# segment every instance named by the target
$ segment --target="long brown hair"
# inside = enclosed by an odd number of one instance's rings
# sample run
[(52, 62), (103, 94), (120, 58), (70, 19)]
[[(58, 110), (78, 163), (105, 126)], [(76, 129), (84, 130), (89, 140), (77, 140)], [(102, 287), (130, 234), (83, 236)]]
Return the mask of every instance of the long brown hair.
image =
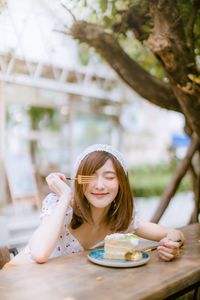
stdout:
[[(105, 225), (106, 223), (112, 231), (117, 232), (122, 231), (127, 229), (133, 217), (133, 212), (134, 204), (129, 181), (128, 176), (119, 162), (113, 155), (107, 152), (103, 151), (94, 151), (86, 156), (81, 162), (77, 171), (76, 177), (78, 174), (83, 175), (91, 175), (95, 173), (95, 171), (102, 167), (108, 159), (112, 160), (114, 167), (119, 183), (119, 190), (114, 202), (113, 200), (110, 207), (104, 220)], [(84, 185), (81, 185), (75, 182), (74, 189), (74, 206), (73, 215), (71, 223), (71, 227), (75, 229), (85, 222), (92, 222), (92, 217), (90, 207), (88, 201), (84, 195)]]

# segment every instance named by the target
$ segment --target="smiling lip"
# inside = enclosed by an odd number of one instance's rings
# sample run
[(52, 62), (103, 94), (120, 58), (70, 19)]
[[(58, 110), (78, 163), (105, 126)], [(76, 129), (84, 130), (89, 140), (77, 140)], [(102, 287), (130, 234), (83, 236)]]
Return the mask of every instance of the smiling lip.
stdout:
[(97, 198), (101, 198), (109, 194), (107, 193), (93, 193), (91, 194)]

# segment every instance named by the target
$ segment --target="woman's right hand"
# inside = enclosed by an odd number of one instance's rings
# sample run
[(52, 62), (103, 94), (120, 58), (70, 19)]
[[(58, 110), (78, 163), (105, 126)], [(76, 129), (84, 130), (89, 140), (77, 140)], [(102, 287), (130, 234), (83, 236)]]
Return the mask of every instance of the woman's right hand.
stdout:
[(71, 194), (71, 189), (66, 183), (66, 179), (64, 174), (55, 172), (57, 173), (51, 173), (46, 177), (46, 181), (51, 191), (52, 191), (59, 196), (66, 194), (66, 195)]

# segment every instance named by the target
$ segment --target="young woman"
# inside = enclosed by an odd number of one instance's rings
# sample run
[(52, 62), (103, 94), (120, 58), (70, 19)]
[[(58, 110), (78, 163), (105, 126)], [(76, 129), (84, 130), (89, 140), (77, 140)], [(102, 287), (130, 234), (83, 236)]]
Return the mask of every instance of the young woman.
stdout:
[(17, 264), (29, 262), (44, 263), (50, 258), (68, 253), (74, 253), (90, 249), (102, 243), (106, 235), (117, 232), (134, 233), (141, 237), (152, 240), (159, 241), (158, 254), (163, 260), (167, 261), (171, 260), (179, 255), (179, 250), (184, 241), (184, 237), (181, 231), (163, 227), (157, 224), (138, 219), (135, 209), (129, 182), (127, 168), (122, 154), (111, 146), (107, 145), (98, 144), (89, 147), (78, 157), (73, 174), (76, 179), (78, 175), (91, 175), (90, 181), (86, 184), (81, 184), (75, 179), (72, 190), (69, 186), (64, 174), (58, 173), (51, 173), (46, 179), (49, 187), (53, 193), (50, 194), (44, 199), (41, 217), (42, 221), (40, 226), (34, 233), (25, 249), (14, 258), (11, 262)]

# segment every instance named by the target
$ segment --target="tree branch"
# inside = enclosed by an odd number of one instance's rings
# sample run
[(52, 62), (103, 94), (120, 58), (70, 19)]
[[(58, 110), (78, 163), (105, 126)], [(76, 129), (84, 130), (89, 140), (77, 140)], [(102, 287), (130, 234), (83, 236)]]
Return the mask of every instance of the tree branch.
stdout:
[(84, 21), (75, 22), (71, 28), (71, 33), (73, 37), (81, 42), (87, 43), (90, 46), (94, 47), (124, 81), (140, 95), (152, 103), (166, 109), (173, 110), (179, 112), (181, 112), (180, 106), (177, 101), (169, 85), (151, 75), (147, 72), (126, 54), (121, 47), (117, 41), (113, 38), (111, 34), (106, 33), (102, 27), (97, 25), (88, 23)]
[(181, 161), (177, 168), (175, 173), (172, 178), (164, 192), (162, 198), (161, 198), (159, 206), (156, 211), (151, 221), (157, 223), (161, 218), (163, 214), (168, 206), (169, 202), (176, 192), (179, 186), (182, 179), (185, 175), (191, 164), (191, 161), (195, 153), (199, 147), (199, 140), (196, 135), (193, 135), (191, 144), (184, 159)]
[(74, 22), (78, 21), (77, 20), (75, 16), (72, 12), (67, 6), (62, 3), (59, 4), (71, 15), (71, 16)]

